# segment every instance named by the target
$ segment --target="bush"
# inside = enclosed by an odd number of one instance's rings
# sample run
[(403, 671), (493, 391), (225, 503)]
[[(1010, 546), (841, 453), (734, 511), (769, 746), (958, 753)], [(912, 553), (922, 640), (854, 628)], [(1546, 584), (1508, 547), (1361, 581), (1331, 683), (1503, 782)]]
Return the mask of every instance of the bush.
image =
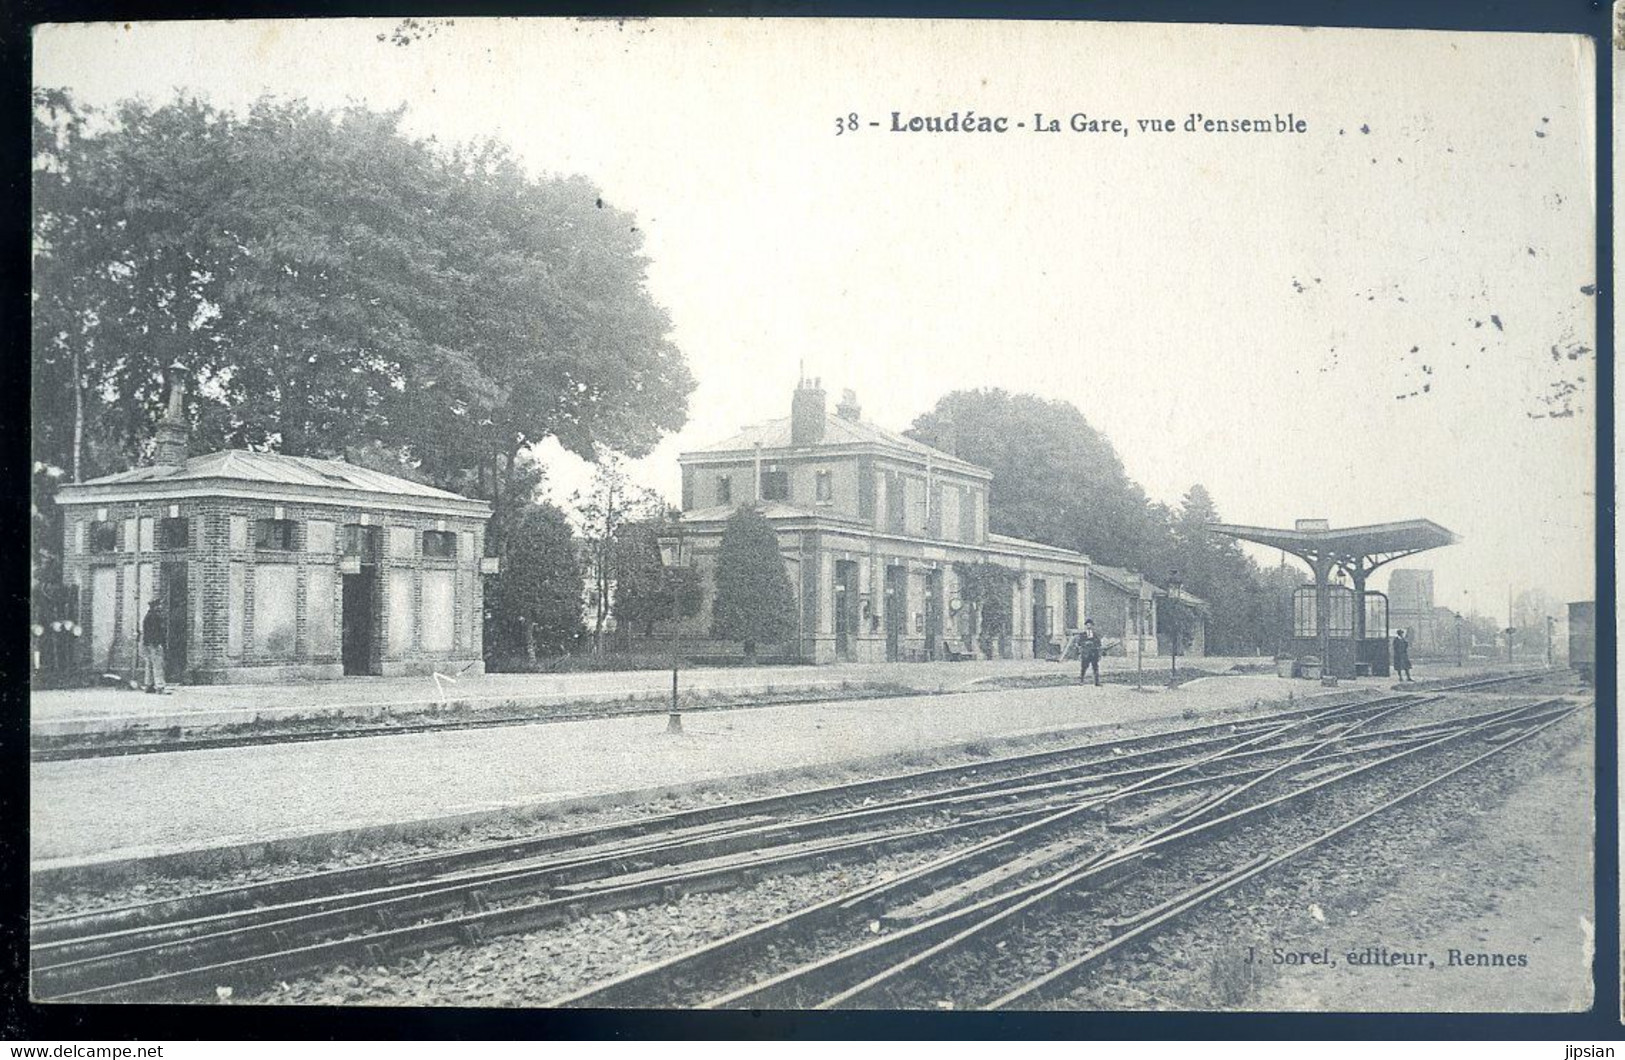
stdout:
[(743, 505), (727, 519), (716, 559), (716, 593), (713, 609), (714, 635), (720, 639), (741, 641), (747, 657), (754, 657), (757, 644), (785, 642), (796, 633), (796, 599), (773, 528), (762, 514)]

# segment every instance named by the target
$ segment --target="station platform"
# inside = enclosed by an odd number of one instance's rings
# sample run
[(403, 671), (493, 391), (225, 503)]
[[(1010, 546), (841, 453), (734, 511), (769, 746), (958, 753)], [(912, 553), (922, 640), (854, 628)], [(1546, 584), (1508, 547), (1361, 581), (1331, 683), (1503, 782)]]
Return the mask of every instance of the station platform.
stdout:
[[(31, 734), (55, 737), (115, 732), (189, 730), (316, 718), (398, 718), (440, 710), (533, 708), (621, 701), (662, 701), (669, 697), (671, 677), (668, 669), (634, 671), (473, 675), (437, 680), (432, 676), (346, 678), (341, 680), (259, 685), (171, 685), (167, 695), (151, 695), (124, 687), (37, 691), (30, 696)], [(717, 699), (766, 693), (819, 695), (852, 688), (927, 693), (961, 691), (995, 679), (1046, 676), (1073, 672), (1077, 664), (1025, 660), (683, 668), (679, 684), (686, 695), (714, 693)], [(1180, 664), (1208, 672), (1269, 666), (1267, 660), (1200, 657)], [(1103, 671), (1134, 669), (1134, 660), (1112, 657), (1103, 662)], [(1165, 674), (1168, 660), (1147, 657), (1146, 671)]]
[[(796, 771), (856, 761), (888, 763), (891, 769), (920, 768), (896, 761), (946, 748), (1000, 741), (1142, 722), (1169, 729), (1236, 712), (1357, 689), (1385, 692), (1388, 683), (1367, 682), (1330, 689), (1268, 675), (1232, 675), (1139, 692), (1130, 684), (1049, 687), (900, 696), (707, 711), (686, 716), (681, 734), (668, 734), (663, 713), (470, 729), (32, 763), (31, 770), (31, 863), (35, 872), (79, 869), (228, 848), (264, 853), (276, 844), (295, 851), (300, 841), (343, 834), (362, 836), (378, 829), (397, 834), (434, 821), (486, 819), (524, 811), (655, 797), (661, 792), (739, 778), (791, 778)], [(804, 776), (787, 786), (809, 786)]]

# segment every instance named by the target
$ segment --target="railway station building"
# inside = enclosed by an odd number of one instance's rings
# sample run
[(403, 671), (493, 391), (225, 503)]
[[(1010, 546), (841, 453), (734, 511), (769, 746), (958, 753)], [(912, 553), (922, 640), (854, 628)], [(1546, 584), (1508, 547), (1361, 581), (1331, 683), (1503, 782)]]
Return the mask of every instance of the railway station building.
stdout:
[[(712, 446), (681, 454), (683, 551), (700, 571), (706, 597), (699, 614), (679, 627), (686, 640), (708, 637), (716, 556), (725, 521), (741, 505), (753, 505), (772, 523), (798, 597), (798, 632), (791, 653), (816, 662), (936, 659), (966, 656), (1024, 658), (1058, 653), (1090, 613), (1090, 559), (1082, 553), (988, 532), (988, 503), (992, 472), (948, 451), (931, 447), (867, 422), (850, 390), (831, 412), (817, 380), (800, 384), (792, 396), (790, 416), (751, 426)], [(963, 601), (955, 563), (993, 562), (1013, 573), (1010, 632), (991, 641), (973, 636), (971, 608)]]
[(81, 637), (79, 665), (96, 673), (139, 674), (139, 632), (150, 601), (158, 599), (166, 626), (166, 672), (170, 680), (198, 683), (256, 682), (363, 675), (482, 672), (483, 575), (496, 572), (496, 561), (484, 558), (484, 535), (491, 508), (483, 502), (343, 462), (234, 450), (189, 457), (178, 386), (173, 386), (152, 464), (61, 488), (57, 500), (64, 510), (64, 581), (75, 590)]

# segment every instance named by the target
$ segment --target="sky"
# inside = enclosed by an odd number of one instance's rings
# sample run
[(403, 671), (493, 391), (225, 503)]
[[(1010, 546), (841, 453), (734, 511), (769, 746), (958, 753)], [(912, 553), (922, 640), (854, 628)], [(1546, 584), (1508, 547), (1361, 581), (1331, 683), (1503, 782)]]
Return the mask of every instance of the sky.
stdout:
[[(1201, 482), (1227, 521), (1276, 527), (1314, 516), (1340, 526), (1429, 517), (1463, 540), (1403, 564), (1435, 569), (1437, 604), (1502, 615), (1508, 592), (1535, 587), (1567, 601), (1594, 596), (1595, 318), (1594, 58), (1587, 40), (1561, 36), (1162, 25), (964, 22), (651, 22), (461, 20), (402, 27), (394, 20), (97, 24), (39, 29), (34, 80), (99, 106), (136, 96), (160, 103), (180, 91), (237, 108), (262, 95), (405, 109), (408, 132), (450, 142), (490, 136), (508, 143), (536, 173), (584, 174), (646, 232), (650, 285), (697, 380), (687, 425), (631, 469), (645, 483), (675, 497), (678, 453), (724, 438), (743, 425), (786, 415), (799, 372), (820, 378), (832, 398), (851, 387), (870, 420), (901, 431), (951, 389), (997, 387), (1073, 402), (1114, 444), (1132, 478), (1168, 504)], [(892, 119), (966, 113), (1007, 118), (1005, 134), (891, 132)], [(1302, 119), (1304, 133), (1184, 133), (1189, 115)], [(561, 501), (588, 479), (588, 467), (547, 445), (551, 493)], [(1036, 117), (1122, 119), (1129, 133), (1035, 132)], [(1174, 118), (1174, 133), (1141, 131), (1140, 118)], [(856, 113), (860, 128), (836, 136), (837, 119)]]

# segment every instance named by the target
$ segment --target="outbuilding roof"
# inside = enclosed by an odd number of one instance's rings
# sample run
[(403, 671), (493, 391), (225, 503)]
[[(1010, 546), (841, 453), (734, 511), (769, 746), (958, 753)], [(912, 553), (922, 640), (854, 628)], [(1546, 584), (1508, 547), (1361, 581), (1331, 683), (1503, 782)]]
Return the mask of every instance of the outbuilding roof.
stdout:
[(167, 494), (183, 488), (217, 484), (236, 487), (265, 487), (279, 495), (312, 490), (323, 492), (338, 491), (348, 495), (365, 494), (379, 499), (412, 500), (488, 510), (490, 506), (455, 493), (342, 461), (241, 450), (226, 450), (188, 458), (184, 466), (144, 466), (61, 487), (57, 499), (62, 503), (89, 502), (106, 498), (110, 494), (126, 495), (142, 493)]
[(1102, 564), (1093, 563), (1090, 571), (1105, 581), (1126, 592), (1133, 594), (1140, 593), (1142, 585), (1156, 588), (1150, 581), (1134, 571)]

